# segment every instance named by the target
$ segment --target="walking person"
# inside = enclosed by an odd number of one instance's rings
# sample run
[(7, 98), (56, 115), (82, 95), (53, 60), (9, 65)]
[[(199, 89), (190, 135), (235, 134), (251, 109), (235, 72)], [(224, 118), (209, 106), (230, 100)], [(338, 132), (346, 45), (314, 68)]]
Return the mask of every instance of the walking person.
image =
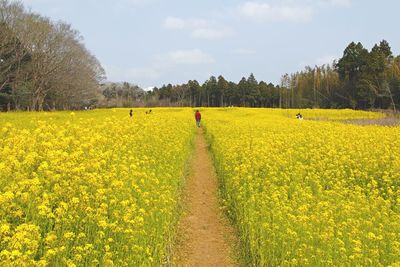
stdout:
[(133, 115), (133, 110), (131, 108), (129, 113), (131, 120)]
[(196, 110), (195, 116), (196, 124), (199, 129), (200, 126), (201, 116), (201, 112), (200, 114), (199, 110)]

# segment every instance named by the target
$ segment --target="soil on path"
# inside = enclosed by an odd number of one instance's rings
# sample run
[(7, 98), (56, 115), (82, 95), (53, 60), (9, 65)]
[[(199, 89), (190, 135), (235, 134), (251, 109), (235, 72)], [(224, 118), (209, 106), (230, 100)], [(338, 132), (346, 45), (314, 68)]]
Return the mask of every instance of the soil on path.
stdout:
[(233, 231), (219, 207), (218, 198), (218, 185), (215, 171), (208, 153), (207, 146), (202, 129), (199, 129), (196, 137), (195, 150), (195, 154), (192, 160), (192, 173), (188, 179), (184, 193), (184, 214), (179, 225), (178, 240), (177, 248), (175, 254), (173, 266), (237, 266), (232, 256), (232, 246), (235, 242)]

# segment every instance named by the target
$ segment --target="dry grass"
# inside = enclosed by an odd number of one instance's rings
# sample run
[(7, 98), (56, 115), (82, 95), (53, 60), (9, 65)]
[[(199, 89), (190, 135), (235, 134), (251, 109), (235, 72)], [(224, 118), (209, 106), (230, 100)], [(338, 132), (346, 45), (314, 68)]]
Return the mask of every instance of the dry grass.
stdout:
[(400, 124), (400, 118), (396, 117), (383, 117), (385, 118), (373, 119), (362, 119), (348, 120), (344, 121), (345, 123), (357, 125), (366, 126), (370, 125), (389, 126), (399, 126)]

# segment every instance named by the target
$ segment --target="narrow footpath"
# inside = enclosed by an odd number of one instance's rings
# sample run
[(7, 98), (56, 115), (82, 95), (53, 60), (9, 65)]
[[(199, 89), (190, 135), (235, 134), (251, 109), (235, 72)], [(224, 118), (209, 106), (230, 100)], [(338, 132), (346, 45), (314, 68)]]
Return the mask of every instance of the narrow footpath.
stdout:
[(191, 174), (187, 181), (184, 193), (184, 213), (179, 225), (178, 240), (178, 245), (175, 252), (175, 260), (173, 266), (237, 266), (233, 257), (231, 248), (234, 243), (234, 233), (219, 207), (218, 198), (218, 185), (215, 171), (208, 152), (203, 130), (199, 129), (197, 133), (195, 144), (195, 153), (192, 161)]

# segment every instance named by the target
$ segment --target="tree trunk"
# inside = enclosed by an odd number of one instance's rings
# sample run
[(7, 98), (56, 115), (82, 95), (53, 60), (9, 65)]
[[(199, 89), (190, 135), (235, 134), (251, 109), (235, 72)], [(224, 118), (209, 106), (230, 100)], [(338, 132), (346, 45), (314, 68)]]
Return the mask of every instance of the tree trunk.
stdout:
[(38, 103), (37, 97), (33, 97), (33, 99), (31, 105), (31, 109), (32, 111), (36, 111), (37, 107), (37, 101)]
[(44, 98), (40, 97), (38, 103), (38, 111), (43, 111)]
[(396, 113), (397, 109), (396, 111), (396, 106), (395, 102), (393, 98), (393, 96), (390, 89), (387, 91), (389, 91), (389, 95), (391, 100), (391, 104), (392, 102), (394, 112)]

